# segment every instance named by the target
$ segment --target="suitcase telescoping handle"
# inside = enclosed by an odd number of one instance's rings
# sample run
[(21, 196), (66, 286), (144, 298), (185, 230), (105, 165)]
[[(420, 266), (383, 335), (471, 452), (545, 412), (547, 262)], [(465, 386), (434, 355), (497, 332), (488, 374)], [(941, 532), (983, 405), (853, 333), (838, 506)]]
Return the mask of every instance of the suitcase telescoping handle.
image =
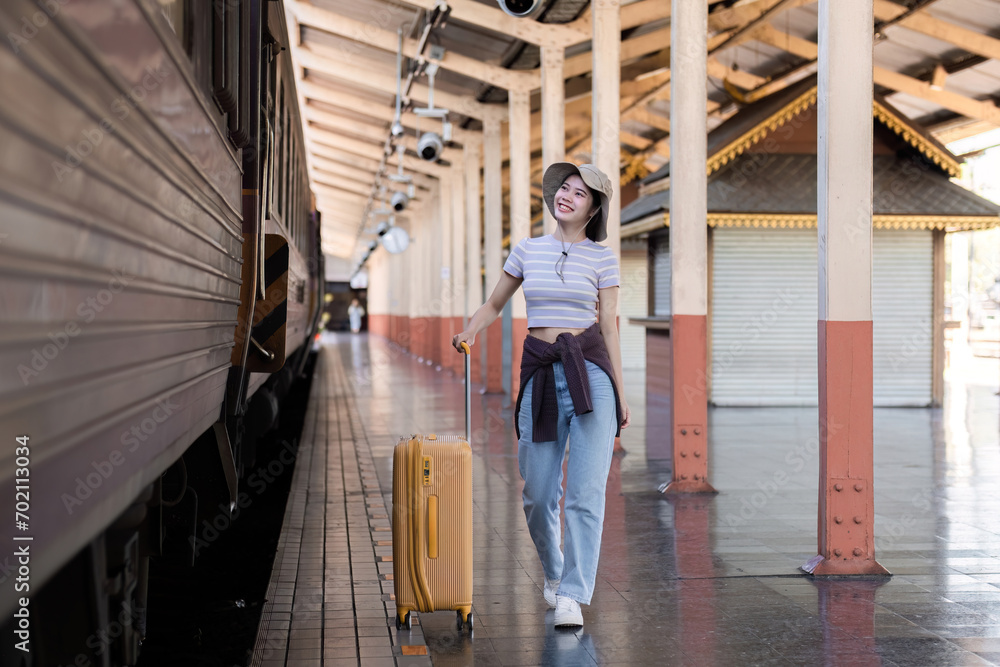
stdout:
[(466, 440), (471, 445), (471, 348), (464, 340), (460, 345), (465, 355), (465, 412)]

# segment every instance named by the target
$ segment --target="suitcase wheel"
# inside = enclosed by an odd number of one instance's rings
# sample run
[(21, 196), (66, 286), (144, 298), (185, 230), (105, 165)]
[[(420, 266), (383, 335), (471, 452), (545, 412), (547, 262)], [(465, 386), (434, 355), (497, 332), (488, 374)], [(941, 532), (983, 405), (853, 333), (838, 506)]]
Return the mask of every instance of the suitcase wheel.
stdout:
[(469, 627), (470, 633), (473, 629), (474, 622), (473, 619), (473, 614), (471, 611), (467, 612), (466, 618), (463, 618), (463, 611), (459, 609), (456, 613), (456, 629), (461, 630), (465, 624)]
[(396, 619), (396, 625), (397, 629), (404, 628), (410, 630), (412, 627), (411, 615), (408, 610), (402, 620), (397, 612)]

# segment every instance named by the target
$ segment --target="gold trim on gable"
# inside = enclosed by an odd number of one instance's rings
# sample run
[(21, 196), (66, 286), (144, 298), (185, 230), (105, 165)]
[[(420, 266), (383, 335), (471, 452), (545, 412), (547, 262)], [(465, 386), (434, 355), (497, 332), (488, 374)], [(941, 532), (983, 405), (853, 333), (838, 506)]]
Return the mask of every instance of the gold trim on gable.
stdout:
[[(873, 229), (902, 230), (923, 230), (966, 231), (990, 229), (1000, 227), (1000, 216), (945, 216), (923, 215), (873, 215)], [(813, 214), (721, 213), (708, 213), (706, 222), (709, 227), (755, 228), (768, 229), (815, 229), (817, 225), (817, 216)], [(632, 232), (631, 225), (626, 225), (622, 230), (629, 230), (629, 235), (650, 231), (657, 226), (651, 216), (641, 222), (643, 229)], [(663, 226), (669, 226), (669, 212), (663, 214), (662, 221)]]
[[(874, 215), (872, 219), (874, 229), (901, 230), (926, 230), (965, 231), (986, 229), (1000, 227), (1000, 216), (945, 216), (923, 215)], [(815, 229), (817, 225), (817, 216), (813, 214), (760, 214), (715, 213), (707, 215), (707, 224), (711, 227), (729, 227), (787, 229)]]
[(960, 166), (958, 161), (922, 136), (912, 130), (906, 121), (900, 118), (886, 107), (877, 101), (873, 103), (873, 115), (908, 143), (947, 172), (953, 177), (960, 176)]
[(800, 113), (817, 102), (817, 89), (815, 86), (810, 89), (752, 128), (740, 137), (715, 153), (707, 162), (707, 174), (710, 175), (743, 153), (751, 146), (755, 144)]
[[(711, 156), (707, 162), (707, 174), (710, 175), (744, 153), (749, 148), (763, 139), (806, 109), (817, 103), (818, 88), (814, 86)], [(953, 177), (960, 175), (960, 164), (955, 158), (912, 129), (908, 120), (901, 118), (875, 99), (873, 105), (873, 117), (882, 122), (905, 141)]]
[(645, 165), (645, 159), (641, 154), (631, 155), (624, 151), (620, 151), (620, 158), (626, 165), (620, 176), (620, 186), (624, 187), (634, 180), (641, 179), (649, 175), (650, 171)]

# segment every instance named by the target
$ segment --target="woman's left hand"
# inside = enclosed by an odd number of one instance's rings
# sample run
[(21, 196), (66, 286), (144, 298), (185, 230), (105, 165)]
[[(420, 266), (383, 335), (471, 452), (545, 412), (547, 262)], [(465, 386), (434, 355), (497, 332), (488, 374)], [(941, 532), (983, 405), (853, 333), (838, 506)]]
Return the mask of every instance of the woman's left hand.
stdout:
[(622, 424), (620, 425), (621, 429), (627, 428), (630, 424), (631, 415), (630, 410), (625, 400), (621, 398), (620, 402), (623, 416)]

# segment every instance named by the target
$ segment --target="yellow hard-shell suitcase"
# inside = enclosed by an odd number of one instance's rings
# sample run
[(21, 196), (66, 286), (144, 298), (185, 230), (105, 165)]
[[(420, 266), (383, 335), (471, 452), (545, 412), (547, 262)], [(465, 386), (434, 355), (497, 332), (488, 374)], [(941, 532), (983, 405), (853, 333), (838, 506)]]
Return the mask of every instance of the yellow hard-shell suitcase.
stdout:
[(394, 451), (393, 468), (393, 569), (398, 627), (411, 628), (410, 611), (429, 612), (443, 610), (456, 610), (458, 627), (473, 627), (472, 600), (473, 582), (472, 533), (472, 454), (469, 441), (471, 392), (469, 365), (469, 347), (463, 343), (466, 371), (466, 436), (413, 435), (401, 438)]

